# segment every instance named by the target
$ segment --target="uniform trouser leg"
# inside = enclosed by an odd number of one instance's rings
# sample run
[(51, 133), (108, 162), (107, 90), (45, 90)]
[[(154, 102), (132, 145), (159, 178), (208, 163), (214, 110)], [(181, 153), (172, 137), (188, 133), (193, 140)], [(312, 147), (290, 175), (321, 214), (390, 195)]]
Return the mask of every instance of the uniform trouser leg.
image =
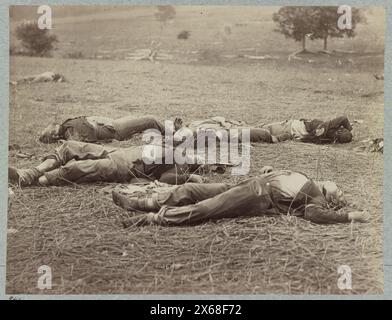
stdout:
[(59, 170), (55, 171), (59, 167), (73, 160), (94, 159), (99, 159), (107, 157), (107, 156), (110, 151), (109, 149), (98, 145), (74, 141), (66, 141), (51, 154), (47, 155), (39, 165), (35, 167), (35, 168), (39, 177), (46, 173), (53, 171), (52, 173), (56, 172), (60, 172)]
[(269, 130), (260, 128), (250, 128), (250, 142), (261, 142), (272, 143), (272, 136)]
[(157, 224), (170, 225), (192, 224), (212, 219), (225, 218), (240, 216), (253, 215), (257, 212), (270, 208), (272, 204), (269, 194), (270, 192), (268, 186), (260, 179), (254, 178), (246, 181), (230, 189), (211, 198), (206, 199), (197, 203), (180, 207), (170, 206), (165, 206), (157, 213), (149, 213), (146, 218), (149, 222)]
[(155, 129), (164, 134), (165, 129), (163, 124), (155, 118), (150, 116), (138, 118), (126, 117), (118, 119), (113, 121), (113, 125), (117, 133), (119, 140), (125, 140), (129, 139), (134, 135), (138, 133), (142, 133), (146, 130), (151, 129)]
[(73, 160), (92, 160), (108, 158), (107, 157), (109, 153), (115, 150), (115, 148), (108, 148), (100, 145), (75, 141), (65, 141), (61, 146), (55, 149), (55, 152), (45, 157), (44, 160), (49, 159), (56, 159), (60, 165), (64, 165)]
[(163, 206), (179, 206), (193, 204), (215, 196), (226, 191), (231, 187), (227, 184), (221, 183), (206, 184), (200, 183), (188, 183), (172, 188), (168, 191), (164, 191), (148, 195), (128, 198), (122, 195), (117, 192), (113, 192), (113, 200), (115, 204), (127, 210), (137, 210), (149, 212), (150, 211), (158, 211)]
[(326, 121), (327, 128), (330, 129), (338, 129), (342, 126), (348, 130), (352, 131), (352, 127), (347, 117), (345, 116), (340, 116), (328, 121)]
[(73, 159), (57, 169), (44, 173), (50, 185), (61, 185), (68, 182), (82, 183), (91, 182), (117, 182), (117, 167), (113, 160), (109, 158), (103, 159), (91, 160), (91, 159), (79, 161)]
[(60, 167), (51, 171), (44, 173), (50, 185), (58, 185), (66, 183), (68, 181), (81, 183), (82, 182), (105, 181), (109, 182), (116, 181), (117, 167), (111, 158), (108, 157), (109, 153), (114, 150), (95, 144), (72, 141), (67, 141), (57, 148), (53, 154), (47, 156), (46, 159), (53, 159), (57, 160)]
[(159, 193), (157, 197), (158, 204), (161, 206), (165, 205), (170, 206), (180, 206), (192, 204), (205, 200), (227, 191), (231, 187), (227, 184), (223, 183), (212, 183), (208, 184), (198, 183), (187, 183), (167, 192)]

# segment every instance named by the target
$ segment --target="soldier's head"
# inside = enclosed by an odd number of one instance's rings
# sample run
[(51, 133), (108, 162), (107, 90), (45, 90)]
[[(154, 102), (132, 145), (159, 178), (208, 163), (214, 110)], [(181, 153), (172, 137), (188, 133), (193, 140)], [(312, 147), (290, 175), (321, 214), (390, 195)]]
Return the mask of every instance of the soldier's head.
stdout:
[(330, 181), (322, 181), (318, 183), (320, 189), (328, 203), (332, 206), (336, 208), (340, 208), (346, 206), (347, 202), (344, 196), (343, 192), (334, 182)]
[(44, 143), (53, 143), (59, 140), (60, 138), (59, 134), (60, 130), (60, 125), (55, 123), (51, 123), (53, 124), (48, 125), (42, 132), (39, 138), (40, 141)]
[(351, 132), (347, 129), (342, 127), (337, 130), (334, 135), (334, 140), (338, 143), (348, 143), (352, 141), (353, 136)]
[(52, 81), (61, 82), (65, 82), (65, 80), (64, 76), (60, 75), (62, 74), (56, 73), (55, 73), (52, 78), (54, 80)]

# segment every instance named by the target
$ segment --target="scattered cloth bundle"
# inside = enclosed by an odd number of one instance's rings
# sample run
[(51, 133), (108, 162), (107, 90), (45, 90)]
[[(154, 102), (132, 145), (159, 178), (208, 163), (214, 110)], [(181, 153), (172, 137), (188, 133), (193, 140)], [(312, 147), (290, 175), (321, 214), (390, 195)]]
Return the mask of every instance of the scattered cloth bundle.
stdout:
[(227, 129), (240, 127), (245, 125), (245, 123), (241, 121), (232, 120), (228, 120), (223, 117), (219, 116), (215, 117), (203, 120), (199, 120), (191, 122), (191, 123), (187, 126), (193, 130), (199, 130), (218, 129)]
[(361, 141), (361, 143), (362, 145), (355, 148), (355, 151), (364, 152), (364, 151), (371, 152), (378, 152), (383, 153), (383, 151), (384, 143), (383, 138), (377, 138), (375, 139), (368, 139)]
[(116, 191), (127, 196), (141, 196), (150, 194), (154, 193), (167, 191), (172, 189), (178, 187), (177, 185), (172, 185), (164, 183), (157, 181), (149, 182), (146, 180), (138, 183), (122, 184), (123, 185), (107, 186), (101, 190), (106, 194), (110, 194), (111, 196), (112, 191)]

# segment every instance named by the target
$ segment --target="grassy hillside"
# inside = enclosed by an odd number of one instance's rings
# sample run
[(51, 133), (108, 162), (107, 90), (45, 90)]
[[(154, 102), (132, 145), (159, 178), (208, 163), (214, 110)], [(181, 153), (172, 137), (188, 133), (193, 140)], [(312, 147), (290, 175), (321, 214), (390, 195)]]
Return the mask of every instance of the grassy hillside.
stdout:
[[(277, 11), (279, 7), (225, 6), (176, 6), (176, 18), (164, 25), (157, 21), (153, 14), (158, 10), (155, 6), (143, 7), (134, 6), (114, 7), (53, 6), (53, 31), (60, 40), (55, 56), (65, 56), (69, 53), (81, 51), (85, 57), (90, 57), (96, 55), (108, 55), (112, 58), (116, 57), (123, 58), (129, 52), (136, 49), (150, 47), (152, 42), (162, 50), (166, 50), (172, 53), (192, 55), (195, 51), (209, 50), (234, 54), (246, 50), (258, 54), (280, 52), (291, 52), (299, 48), (300, 44), (290, 40), (286, 40), (281, 34), (274, 32), (275, 26), (272, 20), (272, 14)], [(372, 52), (382, 52), (384, 45), (384, 26), (385, 14), (383, 8), (364, 8), (368, 23), (358, 27), (358, 36), (352, 40), (342, 39), (333, 39), (330, 43), (330, 49), (350, 50)], [(37, 17), (36, 7), (13, 7), (11, 11), (12, 15), (11, 34), (12, 44), (16, 44), (13, 32), (16, 26), (24, 19), (33, 19)], [(183, 30), (190, 31), (190, 38), (186, 40), (178, 40), (176, 35)], [(309, 42), (309, 48), (315, 50), (321, 49), (322, 45), (320, 41)]]

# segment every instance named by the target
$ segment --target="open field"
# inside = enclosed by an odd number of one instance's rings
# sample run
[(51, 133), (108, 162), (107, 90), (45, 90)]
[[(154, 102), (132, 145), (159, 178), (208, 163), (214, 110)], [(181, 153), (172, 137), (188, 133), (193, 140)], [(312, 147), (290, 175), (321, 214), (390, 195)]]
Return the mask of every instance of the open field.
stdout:
[[(114, 205), (109, 196), (102, 191), (106, 184), (42, 188), (32, 187), (15, 190), (16, 198), (8, 212), (8, 229), (16, 229), (7, 237), (7, 294), (26, 293), (70, 294), (89, 293), (199, 293), (203, 294), (310, 293), (321, 294), (334, 293), (377, 294), (383, 292), (383, 156), (375, 153), (357, 153), (352, 150), (362, 139), (383, 137), (383, 82), (374, 79), (373, 74), (383, 71), (383, 55), (376, 51), (343, 56), (346, 64), (338, 64), (336, 57), (312, 56), (313, 63), (305, 61), (287, 62), (287, 55), (296, 45), (287, 40), (288, 46), (280, 50), (262, 46), (258, 53), (276, 52), (280, 59), (257, 61), (210, 61), (190, 63), (151, 63), (146, 61), (108, 60), (11, 57), (11, 81), (23, 76), (51, 70), (62, 73), (70, 81), (63, 83), (24, 84), (10, 88), (10, 145), (17, 145), (23, 153), (32, 153), (31, 160), (17, 157), (19, 150), (9, 150), (9, 164), (24, 167), (38, 164), (41, 157), (54, 148), (37, 142), (37, 135), (49, 122), (83, 114), (116, 117), (131, 114), (138, 116), (151, 114), (163, 120), (181, 116), (185, 122), (219, 115), (252, 123), (259, 121), (269, 122), (291, 118), (329, 118), (341, 114), (364, 121), (354, 127), (355, 140), (349, 145), (321, 146), (289, 142), (274, 145), (254, 144), (251, 150), (251, 175), (255, 175), (263, 165), (302, 171), (314, 178), (333, 180), (344, 189), (353, 208), (369, 210), (372, 220), (366, 224), (317, 225), (294, 217), (260, 217), (215, 221), (192, 227), (165, 227), (151, 226), (123, 229), (118, 221), (127, 214)], [(53, 273), (53, 289), (45, 292), (37, 290), (38, 268), (42, 265), (50, 265)], [(350, 265), (353, 275), (351, 291), (340, 291), (337, 286), (339, 265)], [(210, 176), (211, 181), (240, 180), (226, 174)], [(116, 144), (124, 146), (141, 142), (137, 138)], [(219, 52), (234, 51), (241, 48), (219, 48)], [(245, 49), (252, 41), (251, 37), (241, 44)], [(110, 45), (101, 41), (101, 46), (111, 51)], [(353, 40), (360, 49), (362, 40)], [(59, 36), (71, 36), (64, 30)], [(212, 44), (209, 38), (202, 47)], [(350, 44), (344, 43), (345, 49), (351, 49)]]
[[(243, 6), (176, 6), (176, 18), (163, 25), (153, 17), (157, 10), (155, 6), (84, 7), (82, 11), (80, 7), (64, 6), (52, 6), (53, 18), (53, 32), (60, 39), (53, 57), (65, 57), (69, 54), (80, 52), (86, 57), (95, 57), (115, 59), (122, 59), (134, 50), (151, 47), (151, 43), (162, 51), (171, 53), (179, 60), (190, 60), (198, 58), (205, 52), (216, 54), (268, 54), (273, 56), (295, 51), (300, 47), (300, 43), (290, 40), (286, 40), (282, 34), (275, 32), (276, 26), (272, 20), (272, 14), (278, 11), (279, 7)], [(363, 7), (368, 23), (357, 25), (357, 37), (349, 41), (345, 39), (330, 39), (330, 49), (346, 50), (364, 52), (383, 52), (384, 46), (385, 15), (383, 7)], [(26, 7), (25, 12), (18, 12), (10, 24), (12, 44), (18, 45), (14, 32), (17, 25), (24, 19), (37, 19), (36, 7)], [(307, 41), (310, 50), (322, 50), (322, 40)], [(190, 31), (190, 36), (188, 40), (178, 40), (177, 35), (184, 30)]]

